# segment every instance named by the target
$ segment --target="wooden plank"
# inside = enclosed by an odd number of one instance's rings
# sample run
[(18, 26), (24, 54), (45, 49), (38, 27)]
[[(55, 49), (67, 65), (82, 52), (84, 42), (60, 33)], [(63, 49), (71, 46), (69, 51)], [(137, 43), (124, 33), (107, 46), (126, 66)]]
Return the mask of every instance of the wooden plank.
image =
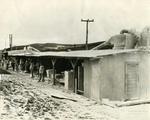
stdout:
[(138, 98), (138, 71), (137, 73), (138, 68), (138, 64), (132, 63), (127, 63), (126, 66), (126, 93), (127, 99), (131, 99)]
[(51, 97), (58, 99), (63, 99), (70, 100), (74, 102), (77, 102), (77, 100), (65, 97), (55, 96), (57, 95), (51, 95)]
[(118, 104), (116, 104), (117, 107), (130, 106), (144, 104), (150, 104), (150, 100), (137, 100), (135, 101), (130, 101)]

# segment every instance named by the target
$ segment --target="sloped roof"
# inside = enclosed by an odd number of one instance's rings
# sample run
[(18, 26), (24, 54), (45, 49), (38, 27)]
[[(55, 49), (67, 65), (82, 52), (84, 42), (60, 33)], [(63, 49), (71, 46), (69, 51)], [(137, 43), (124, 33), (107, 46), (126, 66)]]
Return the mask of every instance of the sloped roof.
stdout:
[(126, 49), (122, 50), (82, 50), (78, 51), (62, 52), (31, 52), (33, 51), (23, 52), (23, 50), (21, 54), (21, 52), (15, 53), (13, 53), (9, 52), (8, 54), (12, 56), (25, 56), (40, 57), (59, 57), (74, 58), (94, 58), (104, 56), (118, 54), (125, 53), (136, 52), (140, 50), (137, 49)]
[(124, 53), (134, 52), (138, 51), (137, 49), (133, 49), (119, 50), (114, 50), (110, 49), (112, 50), (85, 50), (77, 51), (63, 52), (56, 53), (52, 52), (41, 52), (37, 55), (42, 56), (49, 56), (64, 57), (72, 57), (87, 58), (92, 58), (97, 57), (110, 55)]
[[(78, 50), (84, 50), (85, 48), (85, 44), (63, 44), (49, 43), (42, 43), (44, 44), (38, 43), (34, 43), (36, 44), (30, 44), (30, 46), (42, 52), (51, 51), (64, 51), (73, 50), (71, 51)], [(89, 43), (88, 46), (89, 49), (91, 49), (97, 46), (99, 46), (97, 45), (104, 43), (101, 41), (99, 42)]]
[[(29, 46), (36, 49), (37, 50), (41, 52), (54, 51), (67, 51), (72, 50), (70, 51), (79, 50), (85, 50), (85, 44), (65, 44), (49, 43), (34, 43), (36, 44), (22, 45), (18, 46), (14, 46), (13, 45), (12, 50), (23, 50), (25, 46), (26, 47)], [(88, 46), (89, 49), (91, 49), (103, 43), (105, 41), (101, 41), (99, 42), (89, 43)], [(112, 47), (113, 46), (109, 45), (103, 48), (104, 49), (111, 49)], [(4, 50), (9, 51), (10, 51), (10, 48), (7, 48), (2, 51), (6, 51)]]

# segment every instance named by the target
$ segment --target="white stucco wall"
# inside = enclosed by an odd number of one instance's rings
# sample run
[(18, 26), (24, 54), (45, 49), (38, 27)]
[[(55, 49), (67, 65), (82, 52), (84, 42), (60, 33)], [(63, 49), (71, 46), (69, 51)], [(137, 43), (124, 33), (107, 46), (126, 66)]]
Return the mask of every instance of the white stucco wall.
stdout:
[(150, 96), (150, 54), (146, 52), (138, 52), (134, 53), (130, 53), (120, 54), (116, 55), (106, 56), (100, 59), (96, 60), (85, 60), (84, 65), (84, 95), (88, 97), (99, 101), (102, 98), (108, 98), (111, 100), (124, 100), (125, 98), (125, 63), (128, 62), (137, 62), (139, 65), (139, 72), (138, 70), (139, 76), (139, 97), (142, 98), (146, 98)]

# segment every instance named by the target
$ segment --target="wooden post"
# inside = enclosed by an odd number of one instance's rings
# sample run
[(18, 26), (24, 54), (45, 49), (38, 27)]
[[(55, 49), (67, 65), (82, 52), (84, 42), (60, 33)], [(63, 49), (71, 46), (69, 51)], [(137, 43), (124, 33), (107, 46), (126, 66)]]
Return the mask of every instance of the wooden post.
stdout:
[(86, 50), (88, 50), (88, 26), (89, 22), (94, 22), (94, 19), (90, 20), (89, 19), (85, 20), (81, 19), (81, 22), (86, 22)]
[(2, 85), (3, 78), (1, 73), (0, 76), (0, 81), (2, 82), (0, 82)]
[(53, 68), (53, 85), (57, 84), (55, 82), (55, 66), (56, 60), (57, 59), (53, 58), (51, 60)]
[(77, 93), (77, 79), (75, 79), (75, 68), (78, 61), (77, 59), (73, 60), (70, 60), (71, 64), (73, 68), (73, 73), (74, 85), (74, 92)]
[(9, 39), (10, 51), (12, 50), (12, 41), (13, 35), (11, 34), (9, 34)]

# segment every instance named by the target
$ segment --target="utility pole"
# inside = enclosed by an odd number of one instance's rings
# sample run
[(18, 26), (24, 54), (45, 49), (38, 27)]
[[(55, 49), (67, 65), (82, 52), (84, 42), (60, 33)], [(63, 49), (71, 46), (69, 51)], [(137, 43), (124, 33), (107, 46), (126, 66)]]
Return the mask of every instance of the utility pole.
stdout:
[(9, 45), (10, 49), (11, 51), (12, 49), (12, 43), (13, 35), (11, 34), (9, 34), (9, 43), (10, 47)]
[(91, 19), (87, 19), (85, 20), (81, 19), (81, 22), (86, 22), (86, 50), (88, 50), (88, 26), (89, 22), (94, 22), (94, 19), (90, 20)]

